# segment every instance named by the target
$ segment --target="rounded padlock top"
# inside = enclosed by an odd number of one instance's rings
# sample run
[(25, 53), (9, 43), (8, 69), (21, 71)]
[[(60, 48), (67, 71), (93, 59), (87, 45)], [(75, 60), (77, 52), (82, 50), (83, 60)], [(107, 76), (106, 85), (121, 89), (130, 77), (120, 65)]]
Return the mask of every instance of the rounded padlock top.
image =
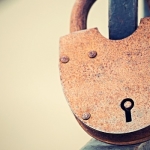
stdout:
[(73, 7), (70, 21), (70, 33), (77, 31), (82, 30), (87, 28), (87, 17), (90, 9), (96, 0), (76, 0), (76, 1)]

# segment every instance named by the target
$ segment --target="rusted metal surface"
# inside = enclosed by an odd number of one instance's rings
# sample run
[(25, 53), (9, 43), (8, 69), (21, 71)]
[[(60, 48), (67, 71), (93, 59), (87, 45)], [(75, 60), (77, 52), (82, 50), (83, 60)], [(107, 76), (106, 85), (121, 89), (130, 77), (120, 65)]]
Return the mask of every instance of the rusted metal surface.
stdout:
[(90, 113), (84, 113), (82, 116), (83, 121), (84, 120), (86, 120), (90, 119), (91, 115)]
[(76, 0), (76, 1), (73, 8), (70, 21), (70, 32), (73, 32), (85, 29), (87, 28), (87, 18), (89, 11), (91, 7), (94, 3), (97, 0)]
[(67, 56), (61, 56), (60, 61), (63, 63), (68, 63), (69, 61), (69, 57)]
[[(108, 40), (101, 35), (97, 29), (92, 29), (76, 32), (68, 35), (61, 38), (60, 43), (60, 57), (66, 55), (70, 58), (69, 62), (64, 64), (60, 62), (61, 81), (64, 88), (64, 92), (71, 108), (74, 114), (82, 127), (91, 135), (97, 139), (110, 143), (121, 144), (131, 144), (143, 141), (149, 139), (150, 135), (150, 99), (150, 41), (149, 37), (150, 33), (150, 18), (146, 18), (142, 20), (140, 25), (136, 31), (130, 36), (122, 40)], [(120, 105), (122, 101), (127, 98), (131, 98), (134, 102), (134, 106), (131, 111), (132, 121), (130, 122), (126, 122), (125, 114)], [(90, 59), (87, 54), (92, 49), (97, 50), (97, 57), (93, 59)], [(89, 112), (92, 116), (87, 120), (83, 120), (82, 116), (85, 112)]]
[(97, 56), (97, 52), (95, 51), (90, 51), (88, 54), (89, 58), (95, 58)]
[[(76, 30), (84, 29), (85, 21), (82, 22), (82, 16), (79, 20), (80, 24), (75, 21), (71, 21), (71, 31), (76, 31), (70, 34), (65, 36), (60, 39), (60, 74), (64, 92), (70, 107), (77, 120), (83, 129), (94, 138), (108, 143), (122, 145), (134, 144), (150, 139), (150, 72), (150, 18), (142, 19), (139, 27), (132, 35), (122, 40), (111, 40), (107, 39), (101, 35), (97, 28), (79, 31)], [(79, 14), (75, 11), (79, 10), (79, 5), (82, 9), (89, 1), (87, 0), (77, 0), (73, 12)], [(90, 58), (88, 54), (92, 51), (96, 51), (96, 57)], [(65, 55), (70, 59), (65, 64), (62, 60)], [(90, 5), (88, 5), (86, 13), (88, 12), (94, 1), (90, 0)], [(78, 16), (72, 14), (72, 20), (78, 20)], [(87, 13), (83, 15), (87, 17)], [(122, 102), (124, 107), (122, 109)]]

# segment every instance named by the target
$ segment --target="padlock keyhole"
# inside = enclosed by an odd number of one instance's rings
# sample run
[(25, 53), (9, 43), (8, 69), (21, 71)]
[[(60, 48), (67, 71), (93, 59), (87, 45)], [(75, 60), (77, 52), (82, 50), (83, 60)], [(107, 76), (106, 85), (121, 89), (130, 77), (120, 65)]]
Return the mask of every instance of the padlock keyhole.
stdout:
[(121, 103), (121, 107), (125, 112), (126, 122), (131, 122), (132, 121), (131, 110), (134, 106), (134, 101), (132, 99), (128, 98), (124, 99)]

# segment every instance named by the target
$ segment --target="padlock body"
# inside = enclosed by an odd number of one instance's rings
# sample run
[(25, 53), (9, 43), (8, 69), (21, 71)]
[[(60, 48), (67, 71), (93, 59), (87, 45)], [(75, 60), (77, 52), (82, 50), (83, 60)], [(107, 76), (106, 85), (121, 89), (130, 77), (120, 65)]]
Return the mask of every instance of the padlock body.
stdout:
[[(61, 38), (60, 41), (60, 72), (61, 80), (64, 92), (70, 107), (77, 120), (84, 130), (96, 139), (110, 143), (120, 145), (133, 144), (150, 139), (150, 67), (150, 18), (142, 19), (139, 27), (133, 34), (126, 38), (121, 40), (111, 40), (107, 39), (101, 35), (97, 28), (96, 28), (74, 32)], [(131, 111), (131, 121), (127, 122), (125, 112), (121, 107), (121, 102), (126, 99), (133, 99), (134, 105)], [(82, 115), (89, 112), (90, 116), (88, 119), (84, 119)], [(65, 62), (61, 61), (61, 57), (67, 57), (69, 61)], [(92, 57), (90, 56), (91, 52), (96, 52), (96, 56)]]

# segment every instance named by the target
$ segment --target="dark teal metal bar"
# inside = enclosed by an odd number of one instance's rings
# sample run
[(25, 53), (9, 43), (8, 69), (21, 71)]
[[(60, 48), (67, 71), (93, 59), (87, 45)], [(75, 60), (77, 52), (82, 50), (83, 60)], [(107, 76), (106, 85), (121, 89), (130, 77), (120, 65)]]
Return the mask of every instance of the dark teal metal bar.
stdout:
[(138, 0), (109, 0), (109, 38), (115, 40), (122, 39), (130, 35), (135, 31), (137, 27), (138, 5)]
[[(144, 17), (150, 17), (150, 7), (147, 2), (148, 0), (144, 0), (145, 3), (144, 3), (144, 5), (143, 5), (144, 7), (143, 7), (143, 10), (144, 10)], [(150, 0), (149, 1), (150, 1)]]
[[(147, 150), (149, 149), (143, 149), (143, 146), (142, 144), (131, 145), (127, 146), (121, 146), (113, 145), (101, 142), (97, 140), (93, 139), (91, 139), (85, 146), (80, 149), (81, 150)], [(147, 143), (144, 145), (145, 147), (146, 148), (149, 146), (150, 146), (149, 143)]]

